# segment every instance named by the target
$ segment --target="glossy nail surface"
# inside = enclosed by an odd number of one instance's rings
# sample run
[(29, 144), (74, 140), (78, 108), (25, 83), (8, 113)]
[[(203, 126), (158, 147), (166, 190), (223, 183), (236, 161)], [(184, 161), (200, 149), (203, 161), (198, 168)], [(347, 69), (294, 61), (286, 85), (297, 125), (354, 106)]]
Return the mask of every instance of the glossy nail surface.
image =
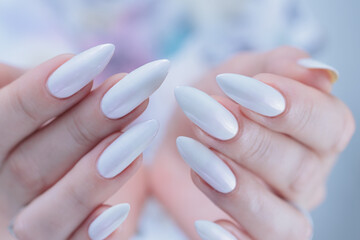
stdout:
[(145, 122), (137, 124), (129, 129), (108, 146), (101, 155), (98, 160), (97, 165), (98, 172), (105, 178), (112, 178), (118, 175), (132, 163), (148, 146), (156, 135), (159, 128), (159, 123), (155, 120), (150, 120)]
[(105, 116), (112, 119), (120, 118), (131, 112), (133, 110), (144, 101), (161, 86), (166, 77), (171, 63), (167, 60), (158, 60), (144, 65), (138, 68), (127, 75), (110, 89), (104, 96), (101, 102), (101, 109)]
[(221, 74), (217, 76), (217, 80), (218, 84), (225, 94), (238, 103), (244, 107), (249, 109), (262, 115), (272, 117), (279, 115), (285, 110), (285, 100), (281, 93), (272, 87), (256, 79), (236, 74)]
[(238, 130), (238, 124), (236, 118), (222, 105), (214, 99), (205, 93), (195, 88), (189, 87), (176, 87), (175, 92), (176, 100), (188, 118), (203, 130), (212, 136), (221, 140), (228, 140), (232, 138), (237, 134)]
[(176, 141), (178, 150), (183, 159), (188, 163), (193, 170), (211, 186), (216, 190), (222, 193), (228, 193), (234, 190), (236, 183), (236, 179), (233, 173), (230, 169), (216, 154), (199, 142), (191, 138), (182, 136), (178, 137)]
[(104, 240), (110, 235), (124, 222), (127, 217), (130, 210), (130, 205), (126, 203), (124, 204), (120, 204), (113, 206), (106, 210), (102, 213), (91, 223), (89, 227), (88, 232), (90, 239), (95, 240)]
[(95, 77), (104, 70), (113, 55), (115, 49), (114, 45), (110, 44), (104, 44), (89, 49), (71, 58), (52, 73), (47, 82), (47, 87), (50, 93), (54, 96), (58, 98), (66, 98), (71, 96), (80, 90), (93, 80), (94, 76)]
[(334, 68), (333, 67), (319, 61), (309, 58), (304, 58), (306, 59), (302, 59), (298, 60), (298, 64), (306, 68), (311, 69), (325, 70), (329, 72), (331, 76), (331, 81), (334, 82), (338, 79), (339, 75), (339, 72)]
[(221, 226), (215, 223), (208, 221), (200, 220), (195, 222), (195, 227), (198, 233), (202, 240), (236, 240), (238, 239), (234, 236), (228, 231)]

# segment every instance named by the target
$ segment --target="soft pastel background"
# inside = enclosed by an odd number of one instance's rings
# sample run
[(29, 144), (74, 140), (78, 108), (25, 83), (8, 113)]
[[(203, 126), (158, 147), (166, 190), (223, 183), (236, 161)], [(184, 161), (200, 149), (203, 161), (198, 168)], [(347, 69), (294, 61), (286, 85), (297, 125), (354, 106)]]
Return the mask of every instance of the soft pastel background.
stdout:
[[(334, 85), (334, 93), (348, 104), (354, 113), (358, 127), (360, 123), (360, 45), (360, 0), (222, 0), (144, 0), (140, 1), (126, 0), (116, 1), (74, 0), (53, 1), (33, 0), (0, 0), (0, 61), (24, 67), (30, 67), (54, 55), (65, 52), (77, 52), (95, 44), (103, 42), (114, 42), (117, 47), (117, 52), (102, 78), (119, 71), (128, 71), (145, 62), (162, 57), (172, 58), (174, 70), (172, 74), (173, 84), (180, 79), (175, 73), (182, 73), (181, 79), (192, 79), (199, 75), (236, 51), (252, 49), (268, 49), (285, 43), (304, 48), (313, 53), (315, 57), (336, 67), (341, 73), (340, 80)], [(342, 155), (329, 180), (327, 201), (313, 213), (315, 224), (315, 240), (360, 240), (360, 163), (360, 132), (357, 131), (349, 147)], [(136, 240), (186, 239), (179, 231), (155, 201), (150, 201), (145, 211)], [(215, 4), (222, 2), (220, 9)], [(248, 14), (243, 14), (244, 8)], [(172, 92), (166, 89), (162, 92)]]

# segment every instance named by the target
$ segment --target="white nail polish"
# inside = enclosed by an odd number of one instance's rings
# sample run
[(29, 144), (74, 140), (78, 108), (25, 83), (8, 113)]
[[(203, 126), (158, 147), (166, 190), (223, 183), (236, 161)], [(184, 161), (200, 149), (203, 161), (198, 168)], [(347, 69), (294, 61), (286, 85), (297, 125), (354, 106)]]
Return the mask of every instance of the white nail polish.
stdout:
[(158, 60), (144, 65), (138, 68), (127, 75), (110, 89), (104, 96), (101, 102), (101, 109), (105, 116), (112, 119), (121, 118), (133, 110), (150, 96), (154, 92), (158, 89), (165, 79), (169, 70), (170, 62), (167, 60)]
[(97, 217), (90, 225), (88, 230), (88, 234), (91, 240), (104, 240), (110, 235), (124, 222), (128, 215), (130, 210), (130, 205), (126, 203), (124, 204), (120, 204), (113, 206), (106, 210)]
[(47, 87), (50, 93), (54, 96), (58, 98), (66, 98), (71, 96), (80, 90), (88, 84), (95, 77), (104, 70), (113, 55), (115, 48), (113, 44), (104, 44), (89, 49), (73, 57), (62, 65), (56, 70), (53, 73), (49, 78), (47, 82)]
[(236, 102), (244, 107), (249, 109), (262, 115), (272, 117), (279, 115), (285, 110), (285, 100), (283, 96), (280, 92), (266, 84), (256, 79), (236, 74), (232, 74), (221, 74), (217, 76), (217, 80), (218, 84), (225, 94)]
[(178, 150), (183, 159), (188, 163), (193, 170), (211, 186), (216, 190), (222, 193), (228, 193), (234, 190), (236, 186), (236, 179), (233, 173), (227, 165), (213, 152), (202, 144), (191, 138), (182, 136), (178, 137), (176, 141)]
[(228, 231), (221, 226), (215, 223), (209, 221), (199, 220), (195, 222), (195, 227), (198, 233), (202, 240), (236, 240), (238, 239), (234, 236)]
[(338, 79), (339, 75), (339, 72), (334, 68), (326, 64), (316, 60), (309, 58), (304, 58), (306, 59), (302, 59), (298, 60), (298, 64), (306, 68), (310, 69), (314, 69), (325, 70), (330, 71), (330, 72), (333, 76), (334, 80)]
[(238, 130), (238, 124), (236, 118), (232, 114), (232, 113), (214, 99), (205, 93), (195, 88), (189, 87), (176, 87), (175, 90), (175, 95), (178, 103), (188, 118), (207, 133), (216, 138), (223, 140), (228, 140), (232, 138), (237, 134)]
[(129, 129), (108, 146), (101, 155), (98, 160), (97, 165), (98, 172), (105, 178), (112, 178), (118, 175), (130, 165), (148, 146), (156, 135), (159, 128), (159, 124), (157, 120), (150, 120), (145, 122), (137, 124)]

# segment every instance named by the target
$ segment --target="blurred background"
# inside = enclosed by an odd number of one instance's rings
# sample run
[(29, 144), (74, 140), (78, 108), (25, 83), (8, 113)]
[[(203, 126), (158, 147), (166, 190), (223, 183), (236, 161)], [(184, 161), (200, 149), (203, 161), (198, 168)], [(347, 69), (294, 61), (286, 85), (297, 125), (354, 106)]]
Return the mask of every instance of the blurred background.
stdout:
[[(360, 88), (360, 63), (359, 59), (360, 53), (360, 18), (359, 14), (360, 8), (360, 1), (354, 0), (340, 1), (342, 0), (308, 0), (307, 3), (312, 9), (318, 20), (324, 28), (326, 33), (326, 41), (323, 48), (317, 55), (318, 58), (330, 63), (338, 69), (341, 73), (340, 81), (335, 84), (333, 93), (345, 102), (352, 110), (356, 120), (358, 129), (360, 125), (360, 96), (358, 92)], [(360, 239), (360, 188), (356, 185), (360, 183), (360, 132), (357, 130), (350, 144), (347, 149), (341, 156), (332, 174), (328, 183), (328, 193), (327, 198), (324, 204), (314, 211), (313, 215), (315, 222), (316, 229), (315, 234), (315, 239), (324, 240), (347, 239), (351, 240)]]
[[(247, 50), (266, 50), (285, 44), (297, 46), (310, 52), (316, 58), (336, 67), (340, 72), (340, 79), (334, 86), (334, 94), (346, 102), (353, 111), (358, 127), (360, 123), (360, 60), (360, 1), (356, 0), (224, 0), (152, 0), (134, 1), (130, 0), (108, 1), (84, 0), (42, 1), (0, 0), (0, 61), (21, 67), (28, 68), (58, 54), (66, 52), (77, 52), (103, 42), (113, 42), (117, 48), (114, 58), (105, 72), (98, 82), (115, 72), (128, 71), (146, 62), (160, 58), (169, 58), (178, 63), (177, 71), (184, 73), (190, 79), (200, 75), (237, 52)], [(360, 189), (357, 184), (360, 184), (360, 134), (358, 130), (348, 148), (341, 156), (328, 182), (328, 194), (325, 203), (313, 212), (316, 240), (360, 239)], [(163, 239), (148, 226), (145, 219), (140, 227), (152, 237), (135, 239)], [(170, 235), (179, 230), (163, 216), (163, 233), (167, 227)], [(145, 210), (150, 214), (160, 206)], [(185, 239), (179, 232), (179, 237), (174, 239)]]

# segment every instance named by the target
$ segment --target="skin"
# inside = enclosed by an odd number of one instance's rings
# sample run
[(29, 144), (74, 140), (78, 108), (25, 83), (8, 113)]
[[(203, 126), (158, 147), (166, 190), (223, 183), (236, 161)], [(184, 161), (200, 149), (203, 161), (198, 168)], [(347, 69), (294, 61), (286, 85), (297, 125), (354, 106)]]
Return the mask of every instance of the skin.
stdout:
[[(326, 179), (337, 157), (345, 148), (354, 132), (355, 124), (350, 110), (338, 99), (331, 94), (331, 74), (323, 70), (309, 70), (297, 64), (298, 59), (309, 57), (306, 53), (292, 47), (282, 47), (266, 53), (244, 53), (236, 56), (214, 70), (197, 83), (195, 87), (209, 94), (230, 111), (237, 118), (240, 130), (236, 137), (228, 141), (221, 141), (210, 136), (188, 120), (178, 106), (174, 114), (164, 142), (158, 153), (150, 175), (152, 189), (163, 204), (191, 239), (199, 239), (193, 224), (198, 219), (217, 221), (240, 239), (269, 240), (289, 239), (300, 240), (308, 239), (312, 232), (309, 222), (290, 202), (295, 203), (308, 211), (319, 205), (324, 200)], [(218, 87), (215, 80), (216, 75), (227, 72), (236, 73), (255, 78), (277, 89), (284, 95), (287, 105), (286, 110), (281, 115), (274, 117), (265, 117), (243, 107), (228, 98)], [(193, 137), (211, 149), (230, 167), (237, 179), (237, 186), (231, 193), (225, 194), (217, 192), (192, 171), (189, 178), (189, 168), (177, 152), (175, 140), (178, 136)]]
[[(142, 205), (145, 198), (146, 186), (144, 179), (144, 174), (136, 175), (125, 187), (121, 188), (141, 166), (141, 157), (120, 174), (112, 179), (106, 179), (99, 175), (96, 168), (96, 161), (104, 149), (121, 134), (122, 130), (146, 109), (148, 101), (144, 102), (129, 114), (120, 119), (112, 120), (105, 117), (100, 110), (100, 101), (105, 92), (123, 78), (126, 74), (118, 74), (111, 77), (97, 89), (91, 90), (91, 85), (87, 86), (74, 95), (66, 99), (58, 99), (50, 95), (46, 87), (47, 79), (55, 69), (72, 57), (72, 55), (61, 55), (50, 60), (29, 71), (23, 73), (19, 70), (1, 64), (0, 71), (4, 77), (0, 76), (2, 88), (0, 90), (1, 136), (5, 136), (0, 144), (0, 209), (2, 213), (0, 219), (0, 238), (5, 239), (11, 239), (7, 230), (8, 225), (13, 221), (13, 229), (18, 239), (68, 239), (75, 238), (87, 239), (87, 233), (84, 229), (88, 227), (85, 223), (87, 219), (91, 219), (109, 206), (118, 203), (116, 200), (129, 202), (134, 209), (125, 225), (126, 229), (113, 234), (126, 239), (133, 234)], [(118, 199), (110, 199), (114, 194)]]
[[(297, 59), (309, 57), (305, 52), (292, 48), (285, 47), (264, 53), (244, 53), (236, 56), (215, 69), (197, 83), (196, 87), (211, 95), (231, 112), (239, 121), (240, 131), (236, 137), (228, 141), (220, 141), (211, 137), (189, 121), (178, 107), (175, 111), (163, 143), (157, 152), (154, 164), (148, 170), (141, 166), (141, 157), (114, 179), (104, 179), (98, 174), (95, 167), (99, 155), (121, 132), (131, 122), (145, 110), (147, 101), (123, 118), (112, 121), (103, 115), (99, 107), (101, 98), (108, 89), (123, 78), (124, 74), (114, 75), (93, 91), (90, 84), (74, 95), (66, 99), (56, 99), (49, 94), (46, 88), (46, 80), (55, 69), (72, 57), (72, 55), (62, 55), (50, 60), (32, 70), (26, 71), (0, 64), (0, 136), (8, 136), (0, 141), (0, 212), (0, 239), (11, 239), (6, 229), (13, 218), (15, 233), (19, 239), (82, 239), (88, 239), (87, 230), (91, 222), (100, 214), (112, 205), (127, 201), (132, 205), (129, 217), (118, 230), (111, 235), (108, 239), (127, 239), (134, 233), (144, 201), (149, 194), (155, 195), (191, 239), (199, 239), (193, 225), (195, 220), (202, 219), (216, 221), (240, 239), (307, 239), (312, 230), (306, 218), (288, 202), (294, 202), (309, 210), (321, 203), (325, 193), (325, 182), (337, 156), (347, 145), (354, 131), (355, 125), (350, 111), (343, 103), (330, 94), (331, 88), (330, 74), (325, 71), (306, 69), (296, 64)], [(244, 108), (227, 98), (216, 85), (215, 75), (226, 72), (232, 72), (254, 77), (279, 90), (286, 98), (287, 110), (279, 116), (272, 118), (264, 117)], [(189, 168), (180, 157), (175, 146), (175, 138), (181, 135), (194, 137), (213, 150), (231, 168), (237, 179), (237, 187), (230, 194), (221, 194), (213, 189), (192, 171), (189, 175)], [(286, 151), (278, 151), (277, 145), (282, 145)]]

